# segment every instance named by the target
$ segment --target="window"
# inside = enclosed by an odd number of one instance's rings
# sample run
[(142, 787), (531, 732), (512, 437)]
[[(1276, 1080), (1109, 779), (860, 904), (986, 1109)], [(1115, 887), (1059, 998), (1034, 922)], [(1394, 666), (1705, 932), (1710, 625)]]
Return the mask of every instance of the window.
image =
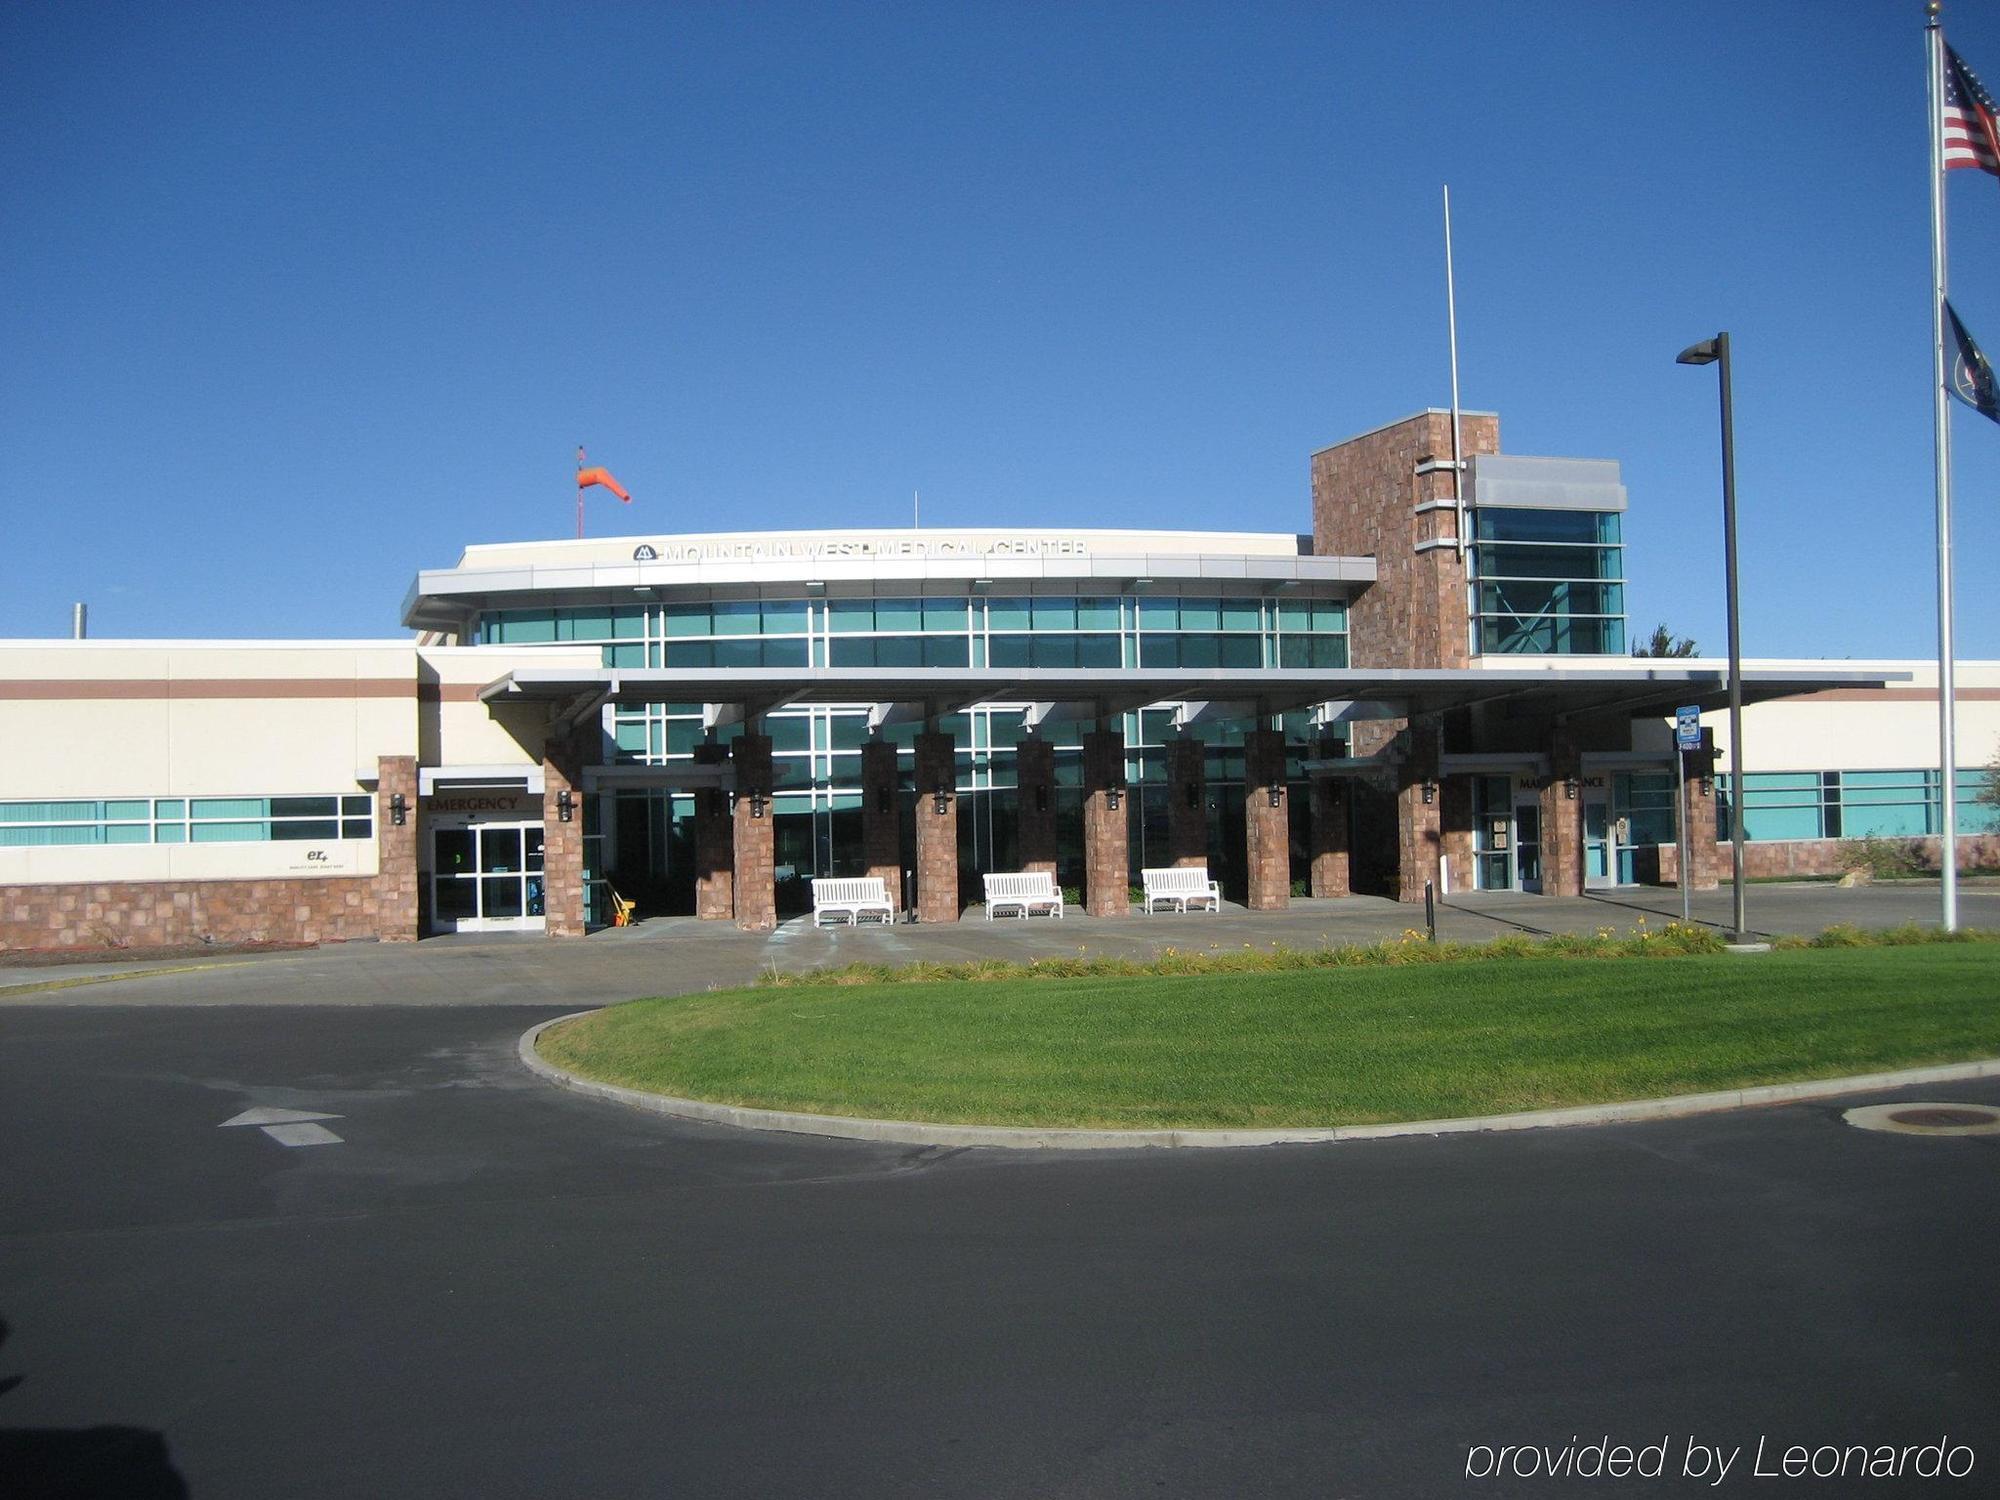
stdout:
[(1541, 510), (1486, 506), (1475, 510), (1471, 554), (1477, 649), (1482, 652), (1517, 654), (1623, 654), (1625, 644), (1620, 516), (1614, 512)]
[(373, 796), (364, 793), (309, 796), (122, 799), (0, 803), (0, 847), (111, 844), (365, 840), (373, 836)]

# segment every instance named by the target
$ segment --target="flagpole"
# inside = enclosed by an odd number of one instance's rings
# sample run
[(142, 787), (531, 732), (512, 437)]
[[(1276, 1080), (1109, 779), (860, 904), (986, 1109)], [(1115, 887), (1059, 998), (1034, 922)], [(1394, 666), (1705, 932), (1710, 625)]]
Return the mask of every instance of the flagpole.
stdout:
[(1447, 284), (1448, 329), (1450, 352), (1452, 443), (1452, 457), (1456, 538), (1456, 548), (1462, 566), (1467, 547), (1460, 409), (1460, 399), (1455, 304), (1455, 280), (1453, 264), (1449, 184), (1443, 184), (1443, 207)]
[(1941, 792), (1940, 864), (1941, 880), (1941, 926), (1946, 931), (1957, 930), (1955, 697), (1951, 531), (1951, 457), (1944, 314), (1947, 283), (1944, 189), (1943, 105), (1943, 40), (1939, 22), (1940, 0), (1927, 3), (1928, 87), (1930, 110), (1934, 438), (1936, 498), (1938, 631), (1939, 651), (1938, 673)]
[(585, 448), (580, 444), (577, 449), (577, 472), (579, 476), (576, 491), (576, 534), (578, 539), (583, 539), (585, 534), (584, 507), (584, 487), (581, 481), (581, 475), (585, 465)]

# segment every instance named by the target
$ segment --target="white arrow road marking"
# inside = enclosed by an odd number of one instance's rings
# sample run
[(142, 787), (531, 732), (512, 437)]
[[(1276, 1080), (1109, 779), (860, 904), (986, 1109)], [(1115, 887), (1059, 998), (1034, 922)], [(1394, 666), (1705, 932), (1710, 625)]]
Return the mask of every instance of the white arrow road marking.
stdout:
[(219, 1129), (237, 1126), (264, 1126), (287, 1123), (342, 1118), (336, 1114), (283, 1109), (272, 1107), (255, 1107), (241, 1113), (222, 1123)]
[(314, 1123), (288, 1123), (262, 1127), (264, 1133), (284, 1146), (293, 1147), (341, 1143), (343, 1138), (322, 1126)]
[(288, 1147), (341, 1143), (343, 1138), (323, 1126), (309, 1122), (343, 1117), (332, 1113), (290, 1110), (271, 1107), (256, 1107), (238, 1114), (218, 1127), (257, 1126), (269, 1137)]

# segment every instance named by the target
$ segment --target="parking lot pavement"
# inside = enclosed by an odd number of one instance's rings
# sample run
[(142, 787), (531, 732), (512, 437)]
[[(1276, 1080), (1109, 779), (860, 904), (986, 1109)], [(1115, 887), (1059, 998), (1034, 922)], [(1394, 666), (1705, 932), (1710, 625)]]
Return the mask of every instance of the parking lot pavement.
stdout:
[[(1586, 1130), (1225, 1152), (959, 1152), (739, 1133), (643, 1116), (539, 1085), (513, 1061), (514, 1038), (553, 1006), (301, 1006), (9, 1006), (0, 1030), (0, 1495), (36, 1495), (32, 1472), (110, 1476), (94, 1493), (253, 1500), (367, 1495), (841, 1497), (1433, 1496), (1463, 1490), (1475, 1447), (1597, 1441), (1735, 1447), (1741, 1476), (1757, 1443), (1965, 1444), (1978, 1464), (1968, 1484), (1813, 1481), (1811, 1494), (1989, 1493), (2000, 1464), (2000, 1312), (1982, 1268), (2000, 1226), (2000, 1138), (1919, 1139), (1849, 1129), (1836, 1102)], [(336, 1141), (290, 1147), (239, 1116), (258, 1110), (311, 1114)], [(1668, 1474), (1646, 1493), (1713, 1494), (1708, 1480)], [(1478, 1493), (1542, 1495), (1548, 1481), (1499, 1479)], [(2000, 1080), (1947, 1096), (2000, 1103)]]
[[(1220, 913), (984, 920), (976, 906), (952, 924), (813, 928), (808, 918), (792, 918), (772, 934), (741, 933), (729, 924), (668, 917), (567, 941), (535, 935), (435, 938), (412, 944), (351, 944), (245, 958), (90, 967), (90, 983), (53, 991), (8, 990), (79, 977), (73, 966), (0, 969), (0, 1006), (26, 999), (66, 1005), (221, 1004), (598, 1006), (631, 998), (747, 984), (767, 970), (797, 972), (824, 965), (1086, 956), (1147, 958), (1165, 950), (1365, 942), (1396, 938), (1423, 927), (1423, 908), (1376, 898), (1295, 899), (1285, 912), (1251, 912), (1228, 906)], [(1437, 912), (1440, 938), (1476, 942), (1507, 934), (1587, 933), (1679, 919), (1679, 895), (1671, 889), (1639, 888), (1576, 898), (1547, 898), (1511, 893), (1465, 893), (1443, 899)], [(1938, 921), (1936, 883), (1912, 882), (1843, 889), (1827, 884), (1752, 887), (1747, 905), (1754, 934), (1813, 933), (1840, 921), (1871, 928)], [(1961, 922), (1967, 926), (2000, 929), (2000, 885), (1968, 883), (1961, 893)], [(1695, 897), (1695, 919), (1722, 929), (1731, 919), (1727, 888)]]

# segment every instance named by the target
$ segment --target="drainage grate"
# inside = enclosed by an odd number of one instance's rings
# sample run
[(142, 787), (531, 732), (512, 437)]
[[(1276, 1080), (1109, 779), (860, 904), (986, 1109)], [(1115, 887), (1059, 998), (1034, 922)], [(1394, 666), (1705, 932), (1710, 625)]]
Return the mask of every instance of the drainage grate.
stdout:
[(1959, 1103), (1912, 1103), (1861, 1107), (1847, 1110), (1842, 1114), (1846, 1122), (1858, 1128), (1892, 1133), (1935, 1136), (2000, 1135), (2000, 1109)]

